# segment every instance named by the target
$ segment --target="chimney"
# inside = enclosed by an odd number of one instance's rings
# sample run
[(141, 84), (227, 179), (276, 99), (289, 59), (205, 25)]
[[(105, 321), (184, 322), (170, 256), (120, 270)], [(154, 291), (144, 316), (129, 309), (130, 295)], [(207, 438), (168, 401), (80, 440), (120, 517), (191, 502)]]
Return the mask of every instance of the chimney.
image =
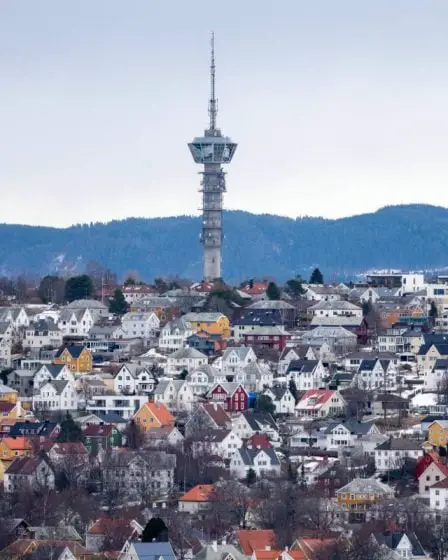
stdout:
[(265, 548), (266, 551), (271, 551), (271, 546), (270, 545), (266, 545)]
[(212, 540), (212, 545), (211, 545), (213, 550), (216, 552), (217, 552), (217, 542), (215, 539), (213, 542)]

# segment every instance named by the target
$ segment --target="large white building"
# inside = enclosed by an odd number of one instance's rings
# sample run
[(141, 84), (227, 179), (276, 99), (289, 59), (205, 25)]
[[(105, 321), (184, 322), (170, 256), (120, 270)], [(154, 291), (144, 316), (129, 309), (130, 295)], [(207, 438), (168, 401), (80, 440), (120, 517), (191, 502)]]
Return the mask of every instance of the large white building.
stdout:
[(48, 347), (57, 348), (62, 344), (63, 336), (61, 331), (55, 323), (50, 319), (30, 323), (30, 324), (26, 329), (23, 344), (24, 348), (39, 348)]
[(140, 338), (147, 340), (155, 337), (160, 325), (160, 321), (157, 315), (153, 312), (131, 312), (125, 314), (122, 318), (122, 329), (126, 338)]
[(194, 332), (189, 322), (184, 320), (181, 316), (181, 318), (169, 322), (161, 329), (158, 344), (160, 350), (167, 352), (174, 352), (184, 347), (188, 338), (195, 333)]
[(185, 347), (187, 348), (182, 348), (169, 355), (167, 361), (167, 367), (165, 373), (168, 375), (176, 375), (185, 370), (189, 372), (207, 364), (208, 360), (207, 356), (194, 348)]

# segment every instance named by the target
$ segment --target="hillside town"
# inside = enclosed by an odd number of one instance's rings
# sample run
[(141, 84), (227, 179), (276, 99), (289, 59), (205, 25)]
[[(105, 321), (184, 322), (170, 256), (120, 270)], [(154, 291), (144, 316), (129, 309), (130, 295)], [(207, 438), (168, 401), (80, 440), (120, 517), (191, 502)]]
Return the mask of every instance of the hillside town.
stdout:
[(194, 283), (178, 279), (147, 284), (130, 275), (122, 285), (94, 281), (87, 275), (69, 278), (46, 277), (19, 290), (14, 282), (1, 279), (0, 402), (0, 558), (49, 558), (60, 560), (105, 558), (136, 559), (144, 558), (260, 560), (359, 559), (443, 559), (448, 557), (448, 315), (448, 277), (427, 278), (423, 273), (381, 271), (369, 274), (360, 283), (325, 283), (321, 270), (315, 268), (308, 282), (296, 276), (282, 286), (269, 279), (250, 279), (233, 288), (220, 281)]

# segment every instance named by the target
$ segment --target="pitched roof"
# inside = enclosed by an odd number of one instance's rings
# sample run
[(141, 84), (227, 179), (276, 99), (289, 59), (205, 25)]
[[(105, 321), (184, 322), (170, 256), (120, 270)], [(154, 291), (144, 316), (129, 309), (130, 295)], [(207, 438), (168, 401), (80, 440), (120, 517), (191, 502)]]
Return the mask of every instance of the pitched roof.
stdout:
[(85, 348), (83, 345), (74, 345), (76, 344), (69, 346), (61, 348), (58, 350), (55, 356), (57, 358), (59, 357), (63, 354), (64, 350), (67, 350), (71, 357), (75, 359), (78, 359)]
[[(306, 391), (298, 403), (297, 408), (320, 408), (332, 398), (338, 392), (333, 390), (317, 389), (312, 389), (307, 391)], [(312, 399), (312, 402), (309, 401)]]
[(62, 370), (62, 369), (66, 367), (65, 364), (56, 364), (50, 363), (52, 364), (43, 364), (36, 370), (35, 375), (43, 369), (46, 369), (54, 379)]
[(9, 436), (31, 435), (35, 435), (46, 436), (51, 435), (58, 425), (56, 422), (51, 422), (47, 421), (41, 422), (21, 421), (23, 422), (16, 422), (11, 429)]
[(86, 532), (91, 535), (117, 534), (122, 534), (126, 539), (137, 533), (135, 525), (136, 521), (130, 519), (116, 518), (100, 517)]
[(226, 361), (232, 353), (235, 353), (240, 361), (244, 361), (247, 357), (247, 356), (252, 349), (249, 345), (249, 347), (245, 346), (230, 346), (232, 347), (227, 347), (224, 352), (222, 358), (223, 361)]
[(416, 557), (427, 556), (420, 542), (414, 532), (388, 532), (374, 534), (375, 538), (380, 545), (386, 545), (389, 549), (396, 550), (405, 534), (408, 539), (412, 547), (412, 556)]
[(268, 438), (266, 434), (262, 434), (256, 433), (249, 438), (247, 442), (247, 446), (250, 447), (258, 449), (264, 449), (271, 448), (273, 447)]
[(377, 445), (376, 450), (421, 450), (421, 443), (415, 441), (411, 439), (399, 438), (390, 438), (378, 446)]
[(282, 300), (262, 300), (253, 303), (246, 307), (250, 309), (258, 309), (279, 310), (295, 310), (294, 306), (287, 302)]
[(241, 414), (246, 420), (250, 427), (255, 431), (263, 431), (265, 426), (269, 426), (271, 429), (278, 430), (277, 424), (271, 414), (267, 412), (257, 411), (250, 409), (242, 412)]
[(110, 437), (114, 428), (114, 426), (110, 424), (90, 424), (84, 429), (83, 433), (85, 437)]
[(169, 542), (156, 542), (144, 543), (136, 542), (132, 544), (139, 560), (176, 560), (176, 556)]
[(184, 347), (186, 348), (181, 348), (168, 356), (168, 359), (207, 359), (207, 356), (198, 350), (194, 348), (188, 347)]
[(382, 483), (374, 478), (355, 478), (350, 482), (336, 491), (337, 494), (354, 493), (366, 493), (382, 495), (388, 495), (393, 494), (393, 489), (387, 485)]
[(28, 438), (21, 436), (16, 437), (5, 437), (2, 441), (12, 450), (32, 450), (32, 444)]
[(287, 369), (287, 373), (293, 372), (298, 373), (312, 373), (320, 362), (317, 360), (312, 360), (302, 359), (300, 360), (292, 360), (289, 364)]
[(174, 416), (170, 412), (166, 406), (162, 403), (146, 402), (143, 406), (147, 408), (160, 423), (163, 426), (170, 425), (174, 424), (175, 420)]
[(5, 474), (12, 475), (29, 475), (33, 474), (42, 461), (43, 459), (39, 457), (20, 457), (15, 459), (7, 469), (6, 468)]
[(276, 466), (280, 465), (279, 459), (274, 449), (272, 448), (267, 448), (259, 449), (253, 448), (243, 447), (237, 450), (243, 462), (247, 466), (253, 466), (255, 458), (261, 453), (265, 453), (269, 457), (271, 461), (271, 466)]
[(203, 403), (201, 406), (206, 413), (210, 416), (217, 426), (221, 427), (225, 427), (230, 424), (231, 420), (229, 416), (224, 409), (219, 403)]
[(60, 455), (77, 455), (88, 454), (88, 451), (82, 442), (63, 442), (61, 443), (55, 443), (51, 449), (55, 452)]
[(183, 495), (179, 500), (181, 502), (209, 502), (210, 497), (213, 493), (215, 488), (213, 484), (201, 484), (194, 487)]
[(257, 529), (259, 530), (245, 530), (241, 529), (236, 532), (236, 537), (242, 551), (247, 556), (251, 556), (255, 550), (265, 549), (268, 547), (274, 547), (276, 539), (274, 531), (269, 529), (265, 530)]

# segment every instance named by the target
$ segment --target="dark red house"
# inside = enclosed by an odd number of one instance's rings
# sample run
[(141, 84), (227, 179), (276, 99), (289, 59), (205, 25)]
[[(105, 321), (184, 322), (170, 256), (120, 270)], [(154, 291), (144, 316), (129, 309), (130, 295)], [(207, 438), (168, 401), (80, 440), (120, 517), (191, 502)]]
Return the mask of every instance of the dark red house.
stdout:
[(220, 403), (226, 412), (239, 412), (248, 409), (249, 403), (249, 396), (243, 385), (236, 383), (225, 382), (215, 384), (208, 393), (208, 397), (211, 402)]
[(280, 326), (273, 326), (269, 327), (261, 326), (242, 334), (243, 341), (245, 346), (259, 347), (270, 348), (282, 352), (286, 346), (287, 342), (292, 336)]

